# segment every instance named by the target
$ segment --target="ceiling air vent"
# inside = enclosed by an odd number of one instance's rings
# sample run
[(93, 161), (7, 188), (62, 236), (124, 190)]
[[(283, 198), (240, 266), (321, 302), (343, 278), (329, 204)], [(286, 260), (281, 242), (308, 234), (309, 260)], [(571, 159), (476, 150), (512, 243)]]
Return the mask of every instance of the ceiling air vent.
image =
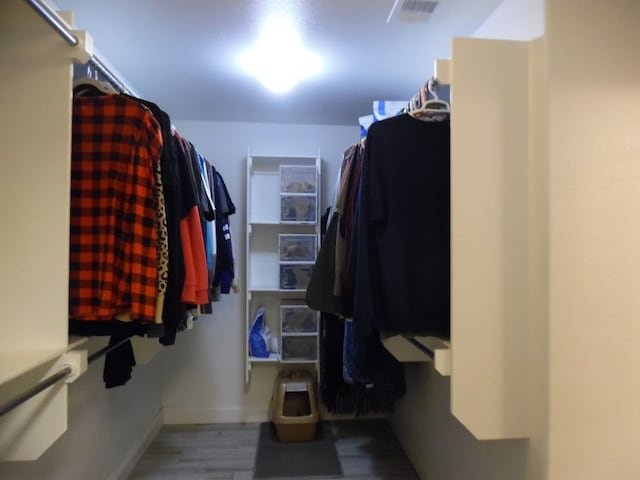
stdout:
[(387, 23), (396, 22), (405, 22), (409, 23), (414, 22), (425, 22), (433, 13), (441, 1), (419, 0), (396, 0), (387, 19)]

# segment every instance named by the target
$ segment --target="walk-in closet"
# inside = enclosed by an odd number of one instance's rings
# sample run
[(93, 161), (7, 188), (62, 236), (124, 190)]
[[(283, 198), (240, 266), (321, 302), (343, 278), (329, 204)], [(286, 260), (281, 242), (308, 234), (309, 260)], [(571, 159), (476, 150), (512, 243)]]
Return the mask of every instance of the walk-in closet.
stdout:
[(5, 480), (293, 480), (341, 478), (355, 480), (640, 480), (640, 213), (640, 62), (640, 3), (636, 0), (345, 0), (182, 0), (3, 0), (0, 5), (0, 270), (0, 479)]

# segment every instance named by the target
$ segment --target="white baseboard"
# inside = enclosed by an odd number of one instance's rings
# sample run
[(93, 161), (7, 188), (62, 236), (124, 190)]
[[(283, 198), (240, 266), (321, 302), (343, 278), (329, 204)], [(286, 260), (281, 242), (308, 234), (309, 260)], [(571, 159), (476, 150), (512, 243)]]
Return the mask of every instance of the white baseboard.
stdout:
[(269, 420), (268, 407), (242, 408), (195, 408), (173, 407), (164, 407), (164, 424), (196, 424), (219, 423), (255, 423), (264, 422)]
[(133, 470), (148, 447), (155, 438), (163, 425), (163, 416), (162, 409), (160, 409), (154, 418), (152, 423), (148, 429), (143, 434), (138, 442), (136, 442), (137, 447), (127, 455), (117, 469), (110, 475), (108, 480), (126, 480), (130, 475)]

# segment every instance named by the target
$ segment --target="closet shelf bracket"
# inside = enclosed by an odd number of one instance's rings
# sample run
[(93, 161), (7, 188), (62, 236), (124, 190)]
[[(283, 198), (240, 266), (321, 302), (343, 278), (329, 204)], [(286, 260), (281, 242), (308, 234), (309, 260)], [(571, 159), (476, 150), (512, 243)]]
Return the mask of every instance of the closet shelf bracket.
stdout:
[(65, 380), (65, 383), (72, 383), (88, 370), (88, 354), (87, 350), (81, 350), (72, 350), (64, 354), (60, 360), (64, 367), (71, 367), (71, 372)]

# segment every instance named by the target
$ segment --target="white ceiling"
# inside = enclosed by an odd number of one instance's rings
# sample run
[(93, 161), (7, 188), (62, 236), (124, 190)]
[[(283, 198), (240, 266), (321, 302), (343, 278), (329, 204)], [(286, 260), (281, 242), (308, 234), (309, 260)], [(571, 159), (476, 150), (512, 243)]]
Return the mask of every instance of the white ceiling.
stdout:
[[(357, 125), (359, 116), (370, 114), (373, 99), (408, 100), (432, 74), (433, 59), (449, 57), (452, 36), (470, 36), (502, 0), (442, 0), (427, 23), (385, 23), (395, 0), (180, 0), (54, 0), (59, 9), (76, 12), (76, 27), (89, 31), (102, 55), (116, 67), (142, 97), (159, 104), (173, 119), (318, 124)], [(305, 82), (286, 95), (276, 95), (268, 92), (254, 79), (247, 76), (236, 67), (235, 56), (257, 38), (261, 21), (273, 6), (295, 10), (302, 19), (301, 34), (307, 45), (324, 58), (326, 69), (320, 77)]]

